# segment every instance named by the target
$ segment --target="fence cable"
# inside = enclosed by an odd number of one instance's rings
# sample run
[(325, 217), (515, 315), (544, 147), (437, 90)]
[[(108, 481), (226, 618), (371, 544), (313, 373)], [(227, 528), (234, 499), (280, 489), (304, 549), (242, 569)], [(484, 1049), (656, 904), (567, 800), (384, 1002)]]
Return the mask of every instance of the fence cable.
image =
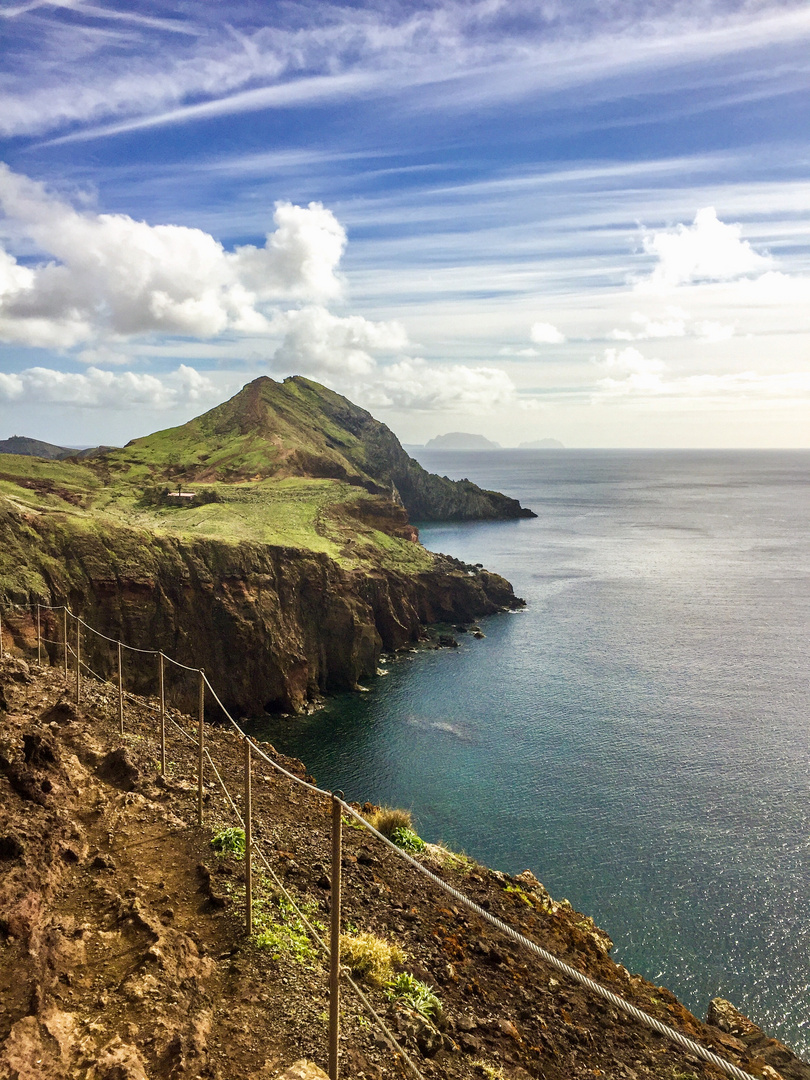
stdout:
[[(578, 982), (639, 1022), (673, 1041), (682, 1048), (720, 1069), (735, 1080), (753, 1080), (752, 1075), (642, 1010), (544, 949), (477, 904), (463, 893), (449, 884), (378, 831), (359, 813), (343, 800), (339, 800), (343, 808), (364, 827), (396, 854), (454, 898), (521, 946), (530, 950), (555, 969)], [(256, 752), (271, 766), (299, 784), (320, 795), (331, 797), (330, 793), (304, 781), (274, 761), (250, 740)], [(223, 711), (234, 727), (244, 737), (248, 737), (229, 714), (206, 678), (206, 682)]]
[[(164, 659), (168, 661), (175, 666), (190, 672), (199, 673), (200, 669), (199, 668), (186, 665), (174, 659), (163, 652)], [(157, 651), (153, 655), (160, 655)]]
[(400, 848), (371, 825), (350, 805), (343, 803), (344, 809), (361, 823), (381, 841), (468, 909), (494, 926), (516, 943), (530, 950), (561, 973), (578, 982), (643, 1024), (672, 1040), (686, 1050), (698, 1056), (738, 1080), (755, 1080), (750, 1074), (720, 1057), (708, 1049), (632, 1004), (583, 973), (552, 954), (480, 906), (460, 891), (456, 889)]

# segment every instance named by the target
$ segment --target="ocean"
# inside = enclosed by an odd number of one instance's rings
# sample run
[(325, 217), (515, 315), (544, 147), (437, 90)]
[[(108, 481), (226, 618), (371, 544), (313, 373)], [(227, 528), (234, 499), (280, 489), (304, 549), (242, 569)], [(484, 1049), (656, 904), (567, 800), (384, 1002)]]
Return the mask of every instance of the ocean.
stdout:
[(557, 899), (565, 897), (612, 935), (616, 961), (673, 991), (700, 1017), (712, 996), (723, 996), (805, 1057), (810, 1050), (810, 451), (551, 451), (417, 452), (425, 468), (510, 494), (537, 512), (537, 519), (495, 523), (427, 525), (420, 530), (425, 545), (505, 575), (527, 602), (526, 611), (483, 619), (484, 641), (462, 633), (458, 650), (408, 652), (387, 660), (366, 693), (341, 695), (312, 717), (262, 723), (263, 733), (283, 751), (301, 757), (323, 786), (343, 789), (348, 798), (410, 807), (420, 833), (512, 874), (529, 867)]

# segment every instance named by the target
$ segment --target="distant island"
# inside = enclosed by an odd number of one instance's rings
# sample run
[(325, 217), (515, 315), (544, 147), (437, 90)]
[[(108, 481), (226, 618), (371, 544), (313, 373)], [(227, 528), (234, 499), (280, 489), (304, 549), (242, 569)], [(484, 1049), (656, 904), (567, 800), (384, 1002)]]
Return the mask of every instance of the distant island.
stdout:
[(537, 440), (519, 443), (518, 449), (565, 449), (564, 444), (559, 440), (552, 438), (546, 438)]
[(500, 444), (479, 434), (460, 432), (452, 432), (434, 437), (425, 444), (424, 449), (437, 450), (484, 450), (501, 449)]
[[(426, 444), (402, 444), (406, 451), (415, 450), (434, 450), (467, 451), (509, 449), (503, 447), (497, 442), (479, 434), (463, 432), (451, 432), (431, 438)], [(530, 450), (545, 449), (565, 449), (564, 443), (551, 437), (518, 443), (517, 448)]]

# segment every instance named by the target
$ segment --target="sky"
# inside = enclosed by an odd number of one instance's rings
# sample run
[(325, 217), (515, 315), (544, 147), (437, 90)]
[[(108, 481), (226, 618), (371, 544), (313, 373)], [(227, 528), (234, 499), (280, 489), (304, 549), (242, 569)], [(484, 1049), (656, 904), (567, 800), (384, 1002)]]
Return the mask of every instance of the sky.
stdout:
[(377, 0), (340, 3), (197, 0), (1, 1), (0, 22), (0, 439), (16, 433), (70, 446), (123, 442), (199, 415), (260, 375), (304, 374), (348, 395), (412, 444), (452, 430), (481, 433), (507, 447), (551, 436), (572, 447), (810, 447), (810, 5), (792, 0)]

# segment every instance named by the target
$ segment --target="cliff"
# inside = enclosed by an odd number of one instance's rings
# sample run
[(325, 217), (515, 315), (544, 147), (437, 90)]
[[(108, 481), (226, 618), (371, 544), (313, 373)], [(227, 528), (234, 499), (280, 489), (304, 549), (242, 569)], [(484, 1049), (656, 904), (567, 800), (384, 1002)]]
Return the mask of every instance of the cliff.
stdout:
[[(351, 688), (375, 671), (381, 651), (396, 649), (419, 637), (424, 623), (466, 621), (520, 604), (506, 580), (485, 571), (468, 569), (441, 557), (429, 556), (416, 570), (389, 566), (345, 567), (323, 552), (244, 541), (238, 544), (206, 538), (187, 538), (63, 515), (32, 513), (0, 503), (0, 574), (8, 600), (29, 605), (33, 596), (45, 603), (64, 602), (108, 636), (165, 652), (190, 665), (204, 667), (215, 686), (222, 687), (230, 706), (252, 716), (266, 710), (299, 711), (323, 694)], [(90, 635), (83, 644), (88, 663), (101, 673), (110, 673), (117, 660), (108, 644)], [(28, 613), (21, 619), (4, 620), (7, 649), (15, 635), (30, 640), (33, 622)], [(153, 690), (155, 671), (141, 672), (141, 687)], [(55, 638), (61, 628), (51, 623), (45, 637)]]
[[(159, 649), (194, 667), (202, 666), (238, 712), (256, 714), (265, 709), (301, 711), (323, 694), (351, 688), (375, 671), (380, 654), (419, 638), (426, 623), (467, 621), (521, 604), (503, 578), (426, 551), (408, 517), (506, 517), (532, 514), (504, 496), (430, 475), (408, 457), (390, 430), (344, 398), (306, 379), (292, 378), (281, 384), (258, 378), (229, 401), (185, 425), (136, 440), (124, 448), (82, 460), (57, 461), (7, 454), (0, 464), (0, 598), (29, 607), (29, 614), (7, 626), (6, 634), (31, 635), (31, 604), (66, 604), (107, 635), (136, 646)], [(84, 645), (88, 662), (104, 675), (118, 662), (105, 642), (90, 635)], [(153, 670), (136, 675), (144, 691), (153, 688)]]

